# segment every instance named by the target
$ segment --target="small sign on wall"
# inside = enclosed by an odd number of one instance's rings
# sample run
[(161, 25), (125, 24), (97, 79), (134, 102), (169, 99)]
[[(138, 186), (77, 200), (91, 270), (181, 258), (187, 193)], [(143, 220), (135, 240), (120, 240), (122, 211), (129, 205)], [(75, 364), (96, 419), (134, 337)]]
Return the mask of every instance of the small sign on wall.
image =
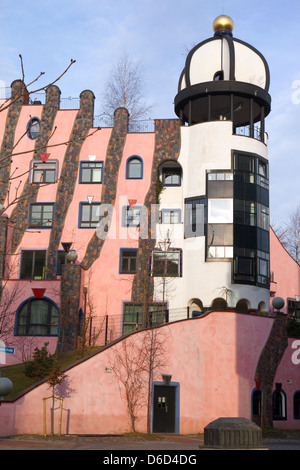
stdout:
[(112, 373), (112, 367), (105, 367), (105, 373)]

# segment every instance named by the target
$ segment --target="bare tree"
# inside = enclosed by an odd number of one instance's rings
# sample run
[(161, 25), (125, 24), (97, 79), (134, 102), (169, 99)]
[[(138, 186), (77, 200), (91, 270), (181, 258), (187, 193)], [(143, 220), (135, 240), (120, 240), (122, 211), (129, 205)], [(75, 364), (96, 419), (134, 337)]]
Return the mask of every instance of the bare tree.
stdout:
[(139, 335), (132, 335), (122, 341), (120, 347), (114, 348), (114, 351), (112, 359), (112, 369), (117, 379), (120, 389), (121, 395), (125, 398), (130, 419), (132, 432), (136, 432), (136, 422), (139, 410), (143, 407), (145, 392), (144, 383), (141, 372), (143, 368), (143, 357), (140, 353), (143, 347), (143, 344)]
[[(38, 191), (38, 189), (51, 183), (46, 183), (38, 182), (33, 185), (24, 183), (29, 177), (31, 169), (21, 172), (17, 166), (11, 172), (11, 164), (13, 160), (17, 162), (24, 154), (33, 152), (33, 150), (26, 150), (18, 151), (18, 146), (22, 140), (26, 137), (28, 130), (26, 129), (15, 143), (13, 141), (8, 145), (5, 143), (1, 149), (0, 154), (0, 217), (10, 207), (16, 208), (18, 203), (23, 202), (28, 199)], [(0, 248), (0, 337), (8, 346), (14, 326), (14, 320), (16, 312), (15, 307), (16, 303), (21, 300), (23, 293), (23, 284), (9, 282), (15, 272), (14, 266), (17, 262), (18, 253), (10, 252), (12, 248), (7, 246), (5, 239)], [(46, 90), (55, 84), (68, 72), (70, 68), (75, 62), (75, 60), (71, 60), (69, 65), (65, 69), (55, 80), (42, 86), (38, 86), (37, 83), (45, 73), (43, 72), (39, 73), (30, 83), (25, 83), (25, 75), (22, 57), (20, 54), (22, 80), (17, 81), (18, 85), (14, 90), (10, 98), (0, 100), (0, 112), (13, 110), (16, 105), (20, 107), (25, 104), (28, 104), (30, 95)], [(68, 140), (54, 144), (48, 144), (58, 128), (54, 127), (45, 138), (41, 144), (35, 146), (34, 152), (46, 152), (50, 147), (65, 146), (70, 143), (82, 141), (96, 132), (101, 128), (96, 128), (86, 136), (74, 138), (73, 140)], [(22, 356), (27, 358), (28, 349), (26, 349), (25, 341), (19, 340), (19, 352)], [(1, 228), (3, 234), (5, 232), (5, 224), (3, 222)], [(2, 222), (6, 219), (5, 217), (1, 217)], [(29, 86), (34, 89), (29, 90)]]
[(166, 343), (167, 339), (166, 329), (158, 329), (154, 328), (146, 331), (143, 341), (143, 347), (141, 352), (142, 360), (142, 373), (144, 373), (146, 389), (147, 405), (147, 433), (150, 433), (152, 393), (152, 385), (153, 381), (158, 380), (163, 372), (163, 370), (167, 363), (166, 356), (166, 351), (168, 347)]
[(167, 342), (167, 334), (165, 329), (152, 328), (140, 333), (131, 335), (123, 339), (119, 348), (114, 348), (111, 359), (113, 372), (117, 378), (122, 396), (126, 399), (127, 407), (131, 423), (132, 431), (136, 432), (136, 423), (139, 412), (143, 407), (146, 407), (147, 425), (147, 433), (150, 433), (151, 409), (152, 385), (153, 381), (159, 379), (167, 362), (166, 358)]
[(112, 68), (108, 79), (105, 85), (104, 98), (104, 104), (105, 112), (112, 118), (115, 110), (120, 107), (124, 107), (128, 110), (130, 117), (128, 118), (132, 121), (146, 116), (152, 107), (146, 103), (143, 96), (144, 82), (144, 69), (141, 62), (133, 60), (124, 52), (116, 63)]
[(273, 228), (278, 238), (282, 244), (294, 260), (300, 265), (300, 205), (298, 205), (294, 211), (289, 214), (288, 220), (286, 224), (277, 228)]

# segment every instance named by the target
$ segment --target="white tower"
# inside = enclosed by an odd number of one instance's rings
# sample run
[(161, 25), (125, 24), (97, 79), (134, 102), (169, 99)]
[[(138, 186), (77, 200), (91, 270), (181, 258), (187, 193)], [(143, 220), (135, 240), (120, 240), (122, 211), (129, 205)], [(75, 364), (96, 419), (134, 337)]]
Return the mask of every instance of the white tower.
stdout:
[[(250, 45), (233, 37), (233, 20), (223, 14), (213, 22), (214, 36), (201, 42), (189, 52), (179, 81), (178, 92), (175, 98), (175, 112), (182, 122), (181, 133), (181, 150), (178, 160), (182, 170), (181, 204), (184, 215), (184, 234), (181, 245), (182, 251), (182, 274), (176, 281), (176, 296), (170, 299), (170, 315), (172, 320), (172, 308), (179, 305), (190, 305), (192, 310), (199, 310), (233, 308), (241, 312), (269, 310), (269, 194), (267, 141), (264, 122), (270, 111), (269, 78), (269, 69), (264, 57)], [(163, 196), (164, 200), (168, 197), (166, 192)]]

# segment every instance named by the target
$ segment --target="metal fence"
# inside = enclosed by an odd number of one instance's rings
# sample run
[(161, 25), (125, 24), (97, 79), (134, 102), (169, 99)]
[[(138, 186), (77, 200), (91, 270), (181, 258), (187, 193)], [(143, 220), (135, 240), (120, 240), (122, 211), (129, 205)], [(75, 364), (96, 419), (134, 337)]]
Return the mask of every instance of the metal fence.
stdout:
[[(123, 314), (117, 315), (106, 315), (87, 318), (86, 335), (88, 344), (92, 346), (96, 344), (103, 346), (121, 337), (131, 331), (142, 329), (142, 325), (137, 318), (137, 322), (132, 324), (131, 329), (127, 328), (125, 332), (123, 330)], [(178, 321), (205, 315), (205, 313), (192, 311), (189, 307), (176, 308), (172, 309), (162, 309), (158, 307), (157, 311), (153, 310), (149, 311), (149, 315), (147, 323), (147, 327), (154, 327)]]

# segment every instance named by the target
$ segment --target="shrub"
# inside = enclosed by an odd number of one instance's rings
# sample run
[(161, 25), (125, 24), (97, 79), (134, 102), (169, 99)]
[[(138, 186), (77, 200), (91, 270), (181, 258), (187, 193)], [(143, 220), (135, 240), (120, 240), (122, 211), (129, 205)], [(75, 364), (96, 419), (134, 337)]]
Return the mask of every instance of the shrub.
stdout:
[(296, 338), (300, 338), (300, 322), (294, 319), (288, 319), (287, 328), (288, 337)]
[(47, 349), (49, 343), (45, 343), (43, 347), (40, 349), (36, 347), (33, 354), (33, 360), (28, 363), (25, 367), (25, 375), (29, 377), (33, 377), (39, 379), (44, 378), (49, 375), (53, 367), (55, 359), (55, 356), (50, 354)]

